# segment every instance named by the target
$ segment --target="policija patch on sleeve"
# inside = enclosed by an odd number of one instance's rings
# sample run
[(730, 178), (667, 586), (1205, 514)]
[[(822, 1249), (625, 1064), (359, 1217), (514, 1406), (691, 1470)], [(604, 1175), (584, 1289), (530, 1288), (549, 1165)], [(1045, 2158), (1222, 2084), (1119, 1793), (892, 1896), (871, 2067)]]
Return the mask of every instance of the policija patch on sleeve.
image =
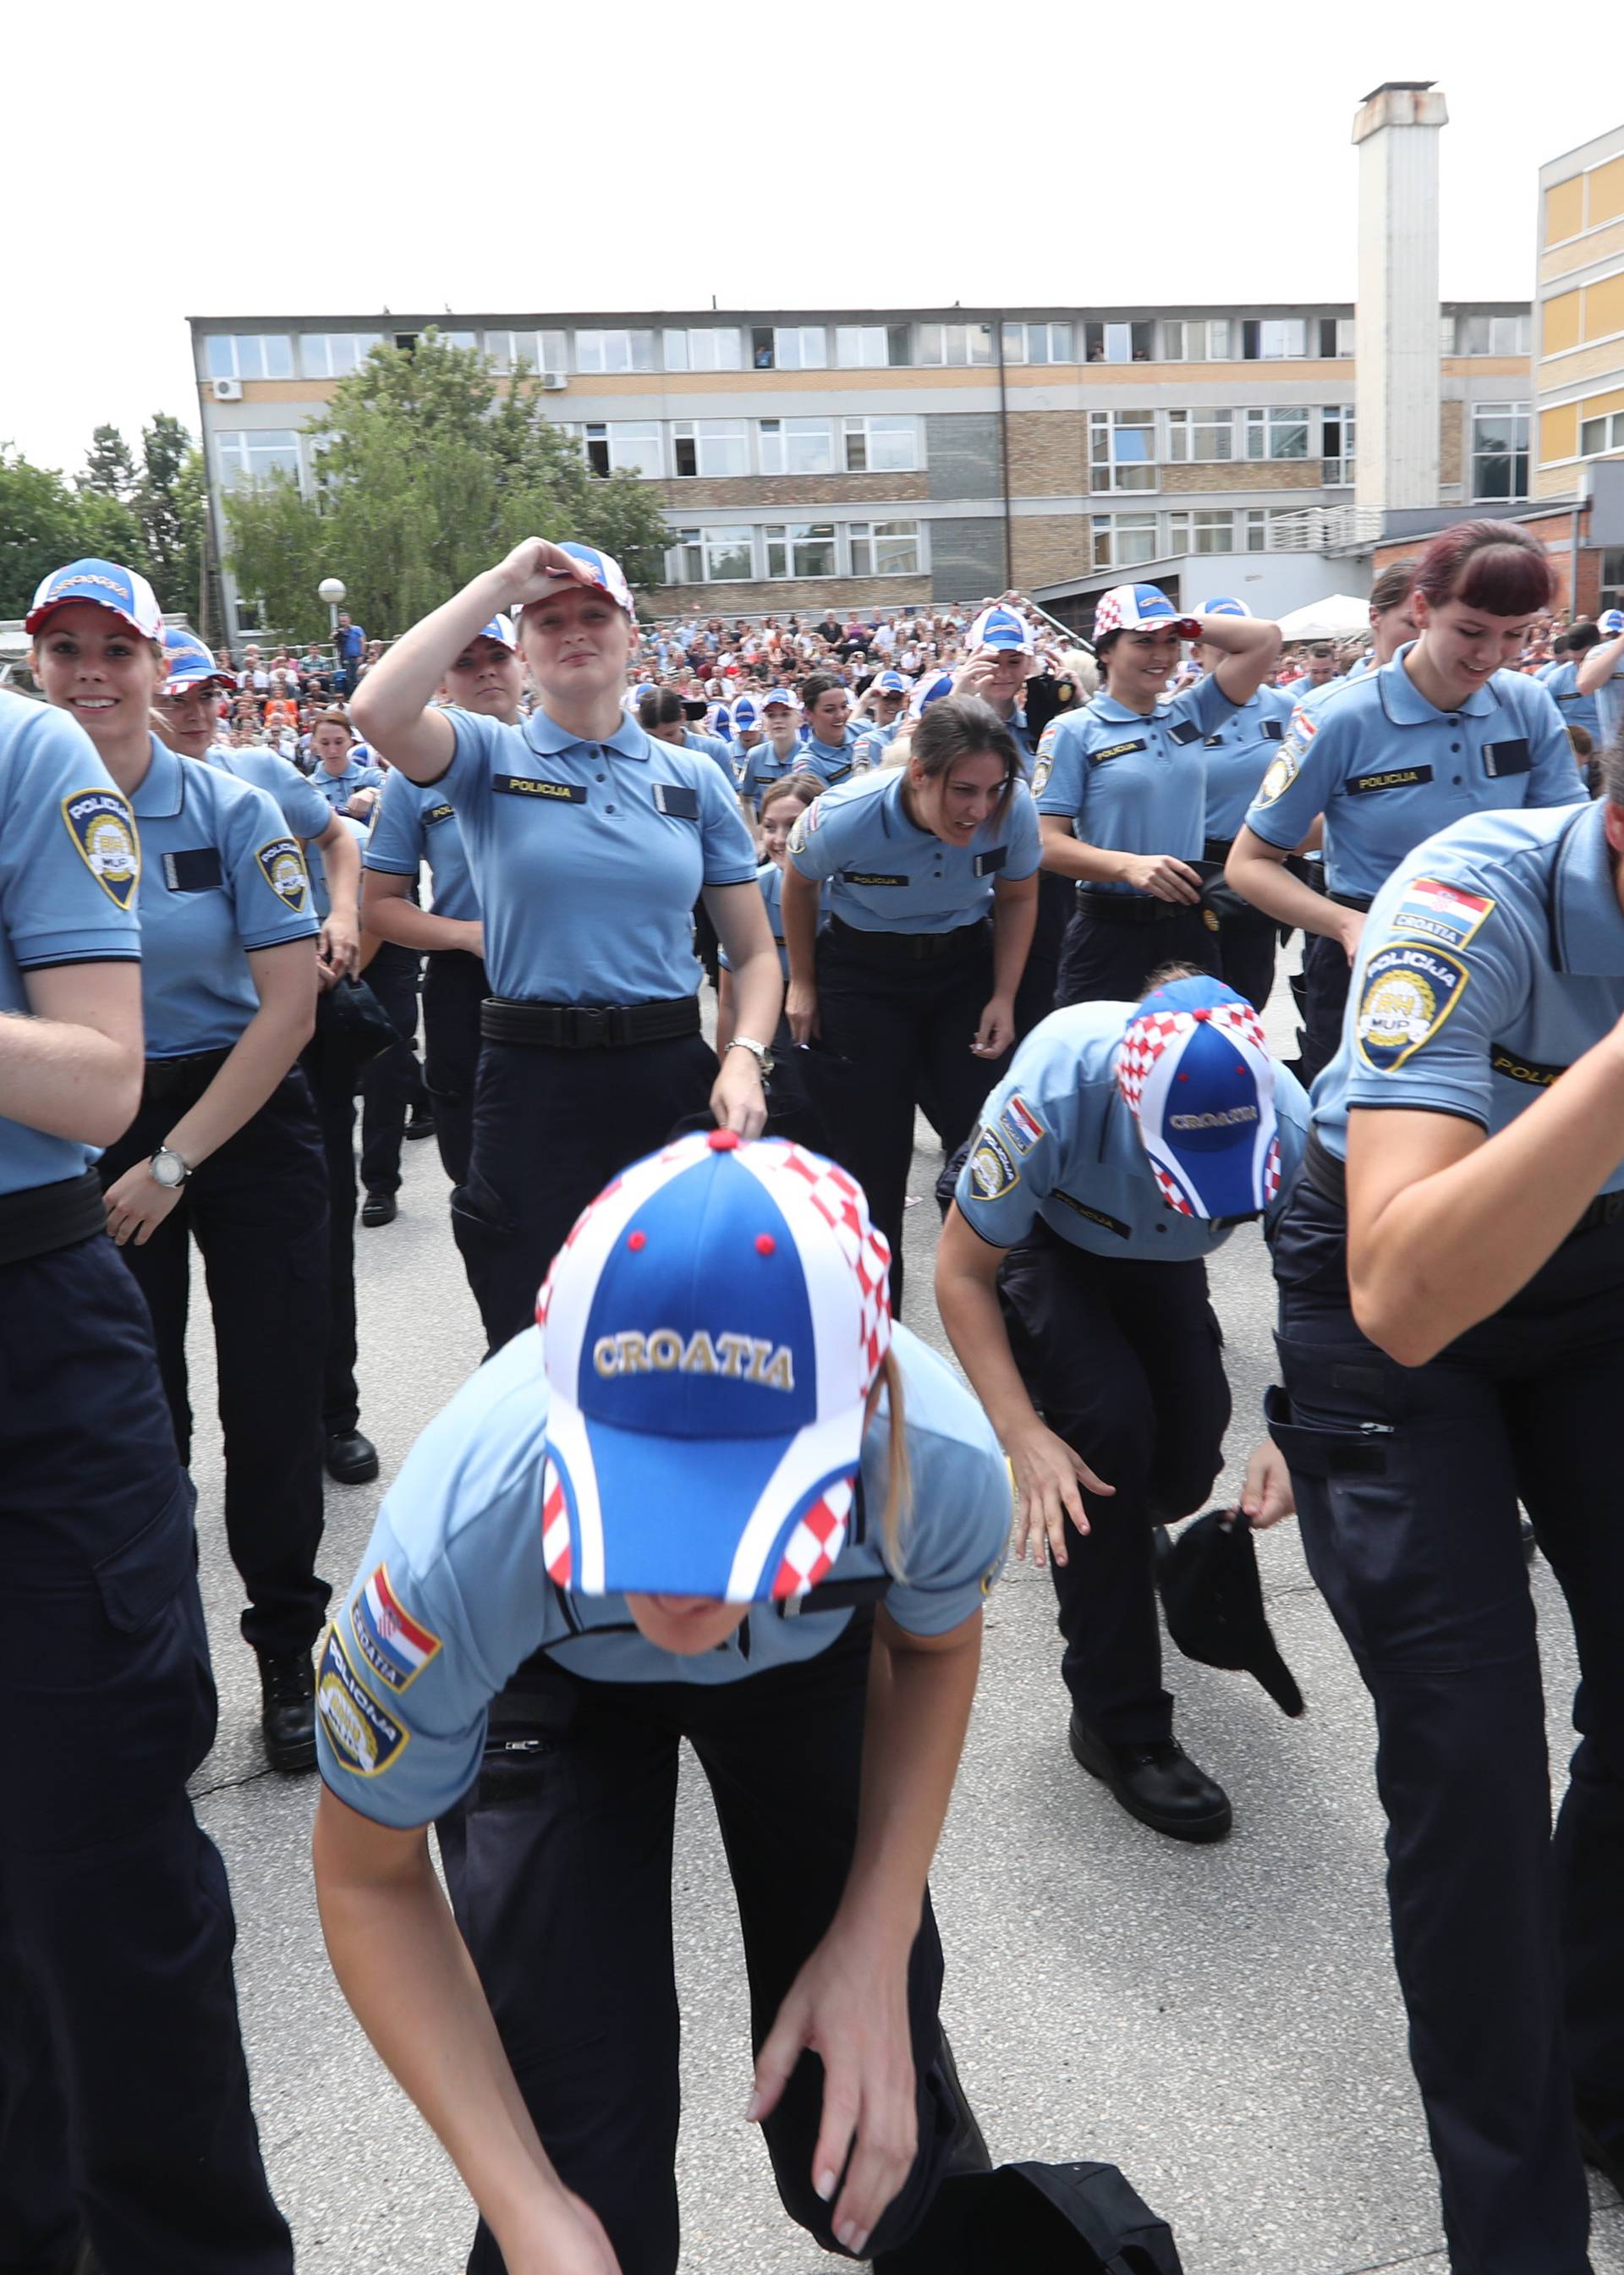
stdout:
[(308, 876), (302, 853), (297, 841), (289, 836), (272, 840), (257, 850), (255, 859), (268, 884), (290, 910), (302, 914), (308, 900)]
[(1367, 964), (1356, 1022), (1356, 1032), (1360, 1057), (1375, 1072), (1396, 1071), (1438, 1032), (1454, 1008), (1469, 979), (1469, 970), (1457, 956), (1426, 943), (1398, 941), (1379, 950)]
[(64, 798), (60, 805), (64, 823), (81, 858), (109, 897), (122, 910), (129, 910), (134, 900), (140, 875), (140, 845), (132, 809), (121, 793), (112, 789), (91, 788)]
[(410, 1732), (384, 1709), (354, 1672), (336, 1628), (330, 1629), (317, 1676), (316, 1705), (333, 1754), (342, 1767), (361, 1777), (379, 1776), (403, 1753), (410, 1740)]
[(984, 1127), (970, 1156), (968, 1165), (971, 1189), (981, 1200), (993, 1201), (1004, 1196), (1019, 1182), (1020, 1173), (1003, 1139), (993, 1129)]

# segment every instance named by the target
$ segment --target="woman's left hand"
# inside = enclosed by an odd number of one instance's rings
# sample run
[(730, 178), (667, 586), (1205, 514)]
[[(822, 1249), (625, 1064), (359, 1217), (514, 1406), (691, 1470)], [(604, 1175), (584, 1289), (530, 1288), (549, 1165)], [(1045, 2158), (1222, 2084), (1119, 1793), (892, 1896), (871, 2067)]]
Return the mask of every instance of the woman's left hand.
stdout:
[(1285, 1458), (1272, 1439), (1266, 1437), (1253, 1450), (1248, 1461), (1239, 1505), (1253, 1531), (1268, 1528), (1295, 1511), (1294, 1490)]
[(834, 2211), (834, 2233), (847, 2251), (860, 2258), (869, 2234), (909, 2175), (917, 2147), (916, 2090), (906, 1992), (907, 1957), (865, 1940), (837, 1921), (800, 1970), (758, 2056), (749, 2119), (759, 2123), (776, 2106), (804, 2049), (818, 2053), (825, 2072), (821, 2120), (811, 2173), (817, 2194), (827, 2203), (833, 2197), (850, 2150), (851, 2162)]
[(985, 1008), (976, 1037), (971, 1047), (974, 1054), (986, 1058), (996, 1058), (1008, 1049), (1015, 1040), (1014, 1001), (1010, 997), (994, 996)]
[(173, 1210), (180, 1197), (182, 1188), (161, 1186), (151, 1174), (147, 1160), (138, 1161), (109, 1188), (103, 1197), (110, 1237), (121, 1247), (132, 1240), (136, 1245), (143, 1245)]
[(353, 918), (336, 911), (330, 911), (321, 930), (318, 943), (319, 955), (321, 964), (328, 967), (333, 977), (326, 983), (330, 986), (338, 978), (356, 972), (360, 948), (359, 928)]
[(719, 1127), (735, 1131), (743, 1138), (752, 1139), (761, 1136), (767, 1122), (767, 1103), (759, 1067), (752, 1053), (741, 1049), (729, 1049), (722, 1054), (719, 1072), (710, 1097), (710, 1107)]

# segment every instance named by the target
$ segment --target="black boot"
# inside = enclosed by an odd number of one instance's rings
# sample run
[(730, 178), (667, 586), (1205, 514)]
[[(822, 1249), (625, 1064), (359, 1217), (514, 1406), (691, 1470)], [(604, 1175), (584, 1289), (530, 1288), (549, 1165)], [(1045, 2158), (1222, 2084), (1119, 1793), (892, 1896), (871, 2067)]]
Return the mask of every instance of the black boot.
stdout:
[(262, 1730), (270, 1766), (281, 1772), (299, 1772), (313, 1767), (316, 1759), (313, 1673), (308, 1651), (266, 1652), (259, 1655), (262, 1693)]
[(1104, 1783), (1128, 1813), (1168, 1838), (1207, 1843), (1225, 1838), (1232, 1825), (1231, 1803), (1218, 1783), (1196, 1765), (1172, 1737), (1150, 1744), (1114, 1744), (1072, 1712), (1069, 1739), (1074, 1757), (1084, 1768)]

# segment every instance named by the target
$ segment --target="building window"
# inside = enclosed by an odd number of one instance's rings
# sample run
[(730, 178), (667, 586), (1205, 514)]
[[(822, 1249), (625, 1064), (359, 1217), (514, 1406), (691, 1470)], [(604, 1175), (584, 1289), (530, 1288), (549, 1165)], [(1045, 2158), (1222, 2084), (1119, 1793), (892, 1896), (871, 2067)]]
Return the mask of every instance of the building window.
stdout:
[(672, 424), (672, 472), (678, 477), (729, 477), (746, 475), (751, 470), (747, 426), (742, 420), (676, 421)]
[(918, 523), (910, 521), (881, 521), (872, 523), (852, 523), (848, 529), (851, 573), (855, 576), (918, 575), (921, 570), (920, 533)]
[(829, 578), (837, 574), (835, 531), (834, 524), (796, 524), (765, 530), (767, 575), (770, 579)]
[(653, 332), (646, 329), (592, 329), (575, 332), (575, 369), (584, 374), (648, 372), (653, 369)]
[(586, 424), (582, 430), (585, 453), (592, 473), (604, 477), (617, 470), (650, 479), (663, 475), (661, 429), (657, 422), (607, 422)]
[(1246, 412), (1246, 455), (1249, 460), (1305, 460), (1309, 455), (1309, 412), (1305, 407), (1250, 407)]
[(1243, 359), (1301, 359), (1308, 353), (1307, 321), (1301, 319), (1246, 321), (1242, 323), (1242, 355)]
[(1345, 485), (1353, 482), (1355, 471), (1355, 408), (1350, 404), (1335, 406), (1325, 406), (1321, 412), (1321, 435), (1322, 481), (1327, 485)]
[(743, 367), (743, 336), (736, 327), (705, 327), (690, 329), (668, 328), (662, 332), (664, 367), (667, 371), (692, 372), (736, 371)]
[(1085, 360), (1091, 362), (1148, 362), (1154, 358), (1154, 325), (1148, 321), (1124, 323), (1085, 322), (1083, 328)]
[(209, 336), (207, 344), (208, 375), (212, 378), (235, 378), (245, 381), (292, 378), (294, 374), (291, 337), (285, 336)]
[(918, 421), (910, 415), (877, 414), (865, 417), (848, 417), (843, 422), (844, 465), (847, 472), (891, 472), (917, 471), (921, 464)]
[(1531, 351), (1532, 323), (1531, 314), (1504, 315), (1462, 314), (1454, 319), (1455, 335), (1454, 352), (1461, 356), (1494, 355), (1499, 356), (1527, 355)]
[(822, 326), (791, 326), (788, 327), (756, 327), (752, 331), (752, 365), (759, 369), (819, 369), (827, 367), (827, 329)]
[(307, 334), (300, 336), (300, 359), (303, 376), (322, 379), (336, 379), (354, 373), (374, 348), (381, 344), (381, 334)]
[(267, 430), (223, 431), (215, 436), (222, 484), (226, 490), (257, 484), (273, 476), (286, 476), (297, 481), (299, 474), (298, 435), (293, 430)]
[(1153, 415), (1148, 409), (1090, 412), (1091, 488), (1094, 490), (1152, 490), (1157, 487)]
[(838, 327), (835, 328), (835, 365), (846, 368), (905, 367), (910, 362), (909, 328), (904, 324)]
[(1199, 555), (1228, 554), (1235, 550), (1233, 513), (1227, 510), (1197, 510), (1191, 511), (1176, 511), (1170, 515), (1168, 552)]
[(758, 423), (759, 469), (763, 475), (826, 475), (835, 472), (834, 445), (829, 420), (805, 419), (762, 419)]
[(1174, 463), (1204, 463), (1230, 461), (1234, 455), (1234, 412), (1228, 409), (1197, 407), (1187, 410), (1175, 410), (1168, 413), (1168, 458)]
[(1600, 587), (1598, 598), (1598, 610), (1624, 606), (1624, 548), (1611, 548), (1602, 551), (1600, 562)]
[(918, 327), (918, 346), (917, 362), (925, 367), (989, 366), (994, 359), (992, 327), (986, 323), (925, 323)]
[(675, 541), (666, 556), (667, 577), (669, 583), (691, 585), (723, 582), (748, 582), (755, 577), (753, 533), (748, 525), (682, 529), (675, 532)]
[(1091, 525), (1092, 565), (1097, 569), (1109, 569), (1139, 564), (1156, 559), (1159, 551), (1156, 517), (1152, 515), (1094, 516)]
[(548, 372), (565, 373), (568, 366), (567, 336), (563, 331), (502, 330), (487, 332), (484, 336), (485, 351), (496, 374), (511, 375), (523, 364), (534, 373)]
[(1162, 323), (1162, 359), (1171, 361), (1220, 361), (1228, 359), (1231, 354), (1231, 321), (1228, 318), (1203, 320), (1171, 320)]
[(1258, 553), (1277, 549), (1280, 525), (1287, 523), (1302, 524), (1304, 510), (1298, 508), (1283, 509), (1248, 509), (1244, 514), (1244, 550)]
[(1076, 329), (1070, 321), (1059, 321), (1049, 322), (1006, 321), (1002, 336), (1004, 359), (1008, 363), (1036, 365), (1069, 364), (1076, 360)]
[[(1588, 457), (1624, 448), (1624, 412), (1582, 420), (1579, 431), (1579, 456)], [(1527, 435), (1526, 406), (1494, 406), (1478, 405), (1474, 414), (1475, 429), (1477, 418), (1492, 409), (1523, 411), (1522, 449), (1526, 451)], [(1523, 458), (1523, 486), (1514, 491), (1474, 490), (1474, 496), (1507, 495), (1522, 496), (1526, 494), (1526, 457)]]

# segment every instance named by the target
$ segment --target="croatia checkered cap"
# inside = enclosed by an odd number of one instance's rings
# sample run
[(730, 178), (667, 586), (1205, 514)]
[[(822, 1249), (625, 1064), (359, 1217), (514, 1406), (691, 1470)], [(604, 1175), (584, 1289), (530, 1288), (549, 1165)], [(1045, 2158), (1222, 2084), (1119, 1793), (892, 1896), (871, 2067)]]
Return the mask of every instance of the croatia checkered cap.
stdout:
[(733, 702), (729, 718), (732, 731), (736, 736), (742, 732), (754, 729), (759, 722), (758, 711), (755, 699), (747, 695), (740, 695)]
[(954, 675), (947, 668), (940, 668), (922, 675), (914, 686), (908, 707), (910, 717), (918, 720), (931, 704), (951, 692)]
[(628, 1168), (581, 1214), (553, 1266), (537, 1304), (550, 1394), (542, 1518), (546, 1568), (557, 1583), (587, 1594), (644, 1591), (748, 1603), (802, 1596), (829, 1571), (846, 1540), (870, 1389), (890, 1342), (889, 1246), (871, 1224), (862, 1189), (833, 1162), (783, 1141), (742, 1142), (730, 1131), (688, 1136)]
[(120, 617), (141, 638), (158, 641), (163, 631), (162, 615), (152, 586), (143, 577), (124, 567), (98, 559), (81, 559), (49, 574), (38, 586), (25, 622), (25, 631), (33, 634), (57, 608), (86, 601), (105, 607)]
[(162, 635), (166, 658), (165, 692), (174, 694), (193, 687), (215, 684), (229, 688), (236, 684), (231, 676), (219, 668), (211, 651), (191, 631), (177, 627), (165, 627)]
[(770, 690), (759, 699), (763, 713), (774, 704), (784, 707), (794, 713), (802, 707), (798, 698), (793, 692), (782, 688)]
[(1204, 975), (1175, 981), (1147, 996), (1127, 1027), (1117, 1054), (1118, 1088), (1133, 1114), (1162, 1198), (1171, 1208), (1188, 1216), (1213, 1220), (1257, 1213), (1272, 1202), (1279, 1190), (1280, 1168), (1274, 1100), (1274, 1073), (1260, 1022), (1251, 1005), (1221, 982)]
[(505, 646), (510, 651), (517, 652), (518, 644), (516, 628), (512, 617), (505, 614), (499, 614), (482, 628), (476, 637), (494, 640)]
[(1605, 638), (1615, 637), (1624, 631), (1624, 610), (1613, 608), (1603, 612), (1598, 620), (1598, 629)]
[(907, 694), (911, 684), (909, 678), (897, 669), (887, 669), (878, 673), (872, 681), (871, 692)]
[(1180, 612), (1166, 593), (1154, 585), (1140, 584), (1112, 587), (1101, 595), (1096, 609), (1092, 635), (1096, 640), (1111, 632), (1126, 630), (1147, 630), (1180, 622)]
[(1231, 596), (1218, 596), (1207, 600), (1200, 604), (1197, 613), (1204, 616), (1227, 616), (1240, 618), (1251, 618), (1253, 612), (1243, 600)]
[(585, 564), (592, 573), (592, 580), (600, 586), (634, 622), (636, 616), (635, 601), (629, 584), (620, 565), (615, 558), (600, 549), (571, 540), (561, 542), (559, 549)]
[(983, 647), (1031, 654), (1036, 646), (1031, 627), (1016, 610), (999, 603), (984, 609), (970, 628), (967, 645), (971, 653)]

